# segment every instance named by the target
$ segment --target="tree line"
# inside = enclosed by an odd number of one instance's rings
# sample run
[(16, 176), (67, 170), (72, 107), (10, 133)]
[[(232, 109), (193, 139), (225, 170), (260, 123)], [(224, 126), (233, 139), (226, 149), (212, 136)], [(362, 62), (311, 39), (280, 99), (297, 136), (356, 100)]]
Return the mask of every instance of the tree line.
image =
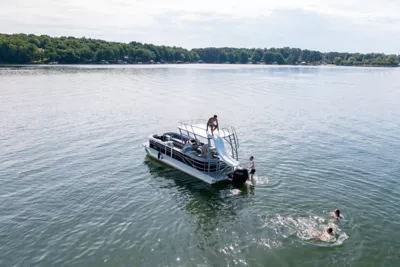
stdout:
[(45, 35), (21, 34), (0, 34), (0, 63), (18, 64), (45, 63), (57, 62), (63, 64), (86, 64), (109, 63), (148, 63), (152, 62), (169, 63), (191, 63), (195, 62), (216, 63), (246, 64), (250, 63), (257, 64), (261, 63), (268, 64), (290, 65), (299, 64), (310, 64), (314, 65), (325, 64), (331, 64), (349, 66), (399, 66), (400, 55), (387, 55), (380, 53), (371, 53), (367, 54), (330, 52), (326, 53), (304, 49), (286, 47), (282, 48), (271, 48), (267, 49), (255, 48), (250, 49), (244, 48), (231, 48), (227, 47), (219, 48), (196, 48), (189, 50), (179, 47), (159, 46), (137, 42), (124, 43), (118, 42), (109, 42), (101, 40), (87, 38), (63, 37), (56, 38)]
[(85, 64), (107, 62), (113, 63), (122, 62), (131, 63), (157, 61), (174, 62), (180, 61), (185, 62), (191, 62), (199, 60), (199, 56), (194, 51), (190, 51), (179, 47), (157, 46), (150, 44), (144, 44), (137, 42), (123, 43), (106, 41), (87, 38), (62, 37), (58, 38), (54, 38), (44, 35), (38, 36), (34, 35), (16, 34), (12, 35), (0, 34), (0, 62), (21, 64), (32, 63), (38, 63), (57, 62), (67, 64)]

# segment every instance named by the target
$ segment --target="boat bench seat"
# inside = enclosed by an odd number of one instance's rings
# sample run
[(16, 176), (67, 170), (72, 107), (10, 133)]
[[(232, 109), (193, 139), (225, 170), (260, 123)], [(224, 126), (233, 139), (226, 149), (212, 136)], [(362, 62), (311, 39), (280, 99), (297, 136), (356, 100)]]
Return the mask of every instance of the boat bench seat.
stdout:
[(171, 142), (172, 140), (174, 144), (174, 146), (180, 147), (178, 148), (183, 148), (184, 144), (185, 143), (181, 140), (176, 138), (171, 138)]

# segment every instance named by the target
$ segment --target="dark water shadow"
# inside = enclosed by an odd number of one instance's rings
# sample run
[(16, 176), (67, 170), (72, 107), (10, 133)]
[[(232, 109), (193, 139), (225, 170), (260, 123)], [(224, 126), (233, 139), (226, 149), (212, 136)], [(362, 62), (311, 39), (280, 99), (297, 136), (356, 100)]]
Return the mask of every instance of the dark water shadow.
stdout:
[(216, 242), (215, 237), (215, 231), (228, 227), (234, 223), (240, 216), (240, 212), (245, 208), (245, 204), (249, 202), (254, 194), (254, 186), (248, 184), (238, 187), (233, 186), (229, 181), (211, 185), (146, 156), (144, 162), (153, 178), (162, 178), (152, 181), (152, 185), (167, 191), (167, 194), (192, 217), (191, 224), (195, 225), (196, 231), (205, 240), (206, 244), (211, 245)]

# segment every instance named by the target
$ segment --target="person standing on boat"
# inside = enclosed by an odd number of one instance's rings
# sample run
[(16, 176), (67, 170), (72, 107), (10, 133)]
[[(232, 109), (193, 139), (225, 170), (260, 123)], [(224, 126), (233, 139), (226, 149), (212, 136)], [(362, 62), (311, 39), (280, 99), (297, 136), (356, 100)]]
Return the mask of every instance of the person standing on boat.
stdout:
[(253, 180), (253, 176), (255, 172), (254, 158), (252, 155), (250, 158), (250, 162), (249, 167), (250, 171), (249, 175), (250, 173), (250, 180)]
[(206, 129), (208, 132), (208, 127), (210, 127), (212, 135), (213, 135), (213, 131), (217, 129), (219, 129), (218, 121), (217, 116), (217, 115), (212, 116), (214, 117), (209, 118), (208, 122), (207, 123), (207, 129)]

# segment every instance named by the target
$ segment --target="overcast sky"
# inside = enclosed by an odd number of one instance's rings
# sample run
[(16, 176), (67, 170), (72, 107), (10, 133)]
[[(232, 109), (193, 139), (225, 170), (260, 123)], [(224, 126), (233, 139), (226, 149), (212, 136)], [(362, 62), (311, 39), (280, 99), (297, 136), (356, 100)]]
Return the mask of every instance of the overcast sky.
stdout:
[(243, 47), (293, 47), (313, 49), (325, 52), (331, 51), (350, 52), (379, 52), (400, 54), (400, 0), (277, 0), (273, 1), (263, 0), (203, 0), (199, 1), (183, 0), (0, 0), (0, 33), (23, 33), (46, 34), (52, 36), (68, 36), (97, 38), (121, 42), (137, 41), (149, 43), (180, 46), (188, 48), (216, 46)]

